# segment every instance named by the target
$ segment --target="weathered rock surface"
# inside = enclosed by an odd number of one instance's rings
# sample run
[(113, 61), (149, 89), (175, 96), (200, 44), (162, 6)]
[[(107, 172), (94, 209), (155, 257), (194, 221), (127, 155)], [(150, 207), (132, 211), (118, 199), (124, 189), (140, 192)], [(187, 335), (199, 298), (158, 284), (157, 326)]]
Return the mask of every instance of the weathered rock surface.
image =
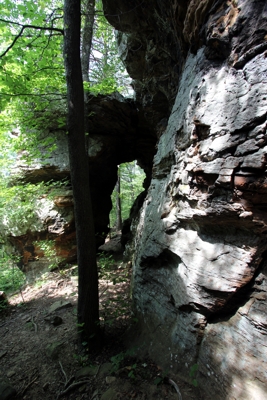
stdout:
[(210, 0), (177, 2), (104, 0), (105, 13), (110, 22), (120, 31), (118, 35), (122, 56), (129, 72), (135, 81), (136, 96), (159, 138), (153, 164), (153, 175), (146, 199), (137, 220), (132, 224), (135, 252), (133, 263), (133, 296), (138, 323), (134, 328), (137, 343), (143, 351), (147, 351), (165, 368), (188, 379), (191, 368), (195, 363), (199, 366), (197, 379), (208, 398), (229, 399), (266, 399), (266, 328), (267, 192), (266, 170), (267, 158), (266, 118), (267, 114), (267, 35), (267, 1), (216, 1)]

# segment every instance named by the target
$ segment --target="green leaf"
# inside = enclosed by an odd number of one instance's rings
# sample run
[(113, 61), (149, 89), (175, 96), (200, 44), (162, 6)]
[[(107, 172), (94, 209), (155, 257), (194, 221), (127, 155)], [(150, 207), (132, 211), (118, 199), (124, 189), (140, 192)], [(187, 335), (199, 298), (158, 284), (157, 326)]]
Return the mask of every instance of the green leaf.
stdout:
[(191, 368), (190, 371), (189, 375), (191, 376), (189, 377), (194, 377), (198, 369), (198, 364), (194, 364)]

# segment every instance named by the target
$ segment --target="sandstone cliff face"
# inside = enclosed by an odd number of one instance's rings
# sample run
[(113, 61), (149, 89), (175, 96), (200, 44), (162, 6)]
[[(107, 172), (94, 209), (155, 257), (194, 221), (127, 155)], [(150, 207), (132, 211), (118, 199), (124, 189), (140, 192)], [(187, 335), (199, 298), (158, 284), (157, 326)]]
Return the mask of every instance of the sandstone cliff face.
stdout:
[(118, 35), (123, 59), (134, 80), (137, 97), (159, 138), (153, 164), (152, 180), (138, 220), (133, 223), (135, 253), (133, 263), (133, 299), (138, 322), (134, 329), (138, 345), (149, 352), (166, 370), (179, 374), (188, 380), (191, 367), (198, 363), (198, 382), (207, 393), (207, 397), (222, 399), (265, 399), (267, 391), (266, 309), (267, 297), (267, 181), (266, 176), (267, 148), (266, 123), (267, 105), (267, 1), (238, 0), (234, 1), (193, 0), (182, 2), (175, 1), (105, 0), (104, 5), (107, 18), (120, 31)]

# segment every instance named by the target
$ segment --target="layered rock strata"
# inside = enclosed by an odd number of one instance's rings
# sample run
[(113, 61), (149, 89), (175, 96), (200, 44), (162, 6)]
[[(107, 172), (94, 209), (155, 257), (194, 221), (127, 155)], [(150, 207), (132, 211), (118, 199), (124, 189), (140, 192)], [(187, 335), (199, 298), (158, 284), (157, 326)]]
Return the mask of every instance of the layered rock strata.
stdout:
[(134, 78), (137, 97), (158, 134), (157, 152), (154, 158), (152, 180), (138, 220), (133, 224), (135, 253), (133, 261), (133, 301), (138, 322), (133, 329), (138, 346), (149, 352), (165, 369), (189, 380), (192, 367), (197, 363), (198, 371), (197, 380), (209, 399), (265, 399), (267, 391), (266, 361), (267, 243), (267, 185), (266, 174), (267, 152), (266, 118), (267, 112), (267, 6), (265, 1), (215, 1), (209, 0), (180, 2), (176, 1), (104, 0), (105, 13), (110, 22), (120, 31), (118, 35), (123, 58), (130, 74)]

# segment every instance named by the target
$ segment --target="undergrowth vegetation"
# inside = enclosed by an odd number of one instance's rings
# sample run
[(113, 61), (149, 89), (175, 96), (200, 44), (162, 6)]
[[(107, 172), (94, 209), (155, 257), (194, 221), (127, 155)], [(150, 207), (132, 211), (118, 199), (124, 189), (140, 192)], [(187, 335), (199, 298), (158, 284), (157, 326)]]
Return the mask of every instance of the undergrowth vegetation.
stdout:
[(0, 254), (0, 291), (3, 291), (7, 293), (18, 290), (25, 282), (25, 276), (23, 272), (16, 266), (16, 261), (17, 261), (16, 257), (11, 257), (3, 251)]

